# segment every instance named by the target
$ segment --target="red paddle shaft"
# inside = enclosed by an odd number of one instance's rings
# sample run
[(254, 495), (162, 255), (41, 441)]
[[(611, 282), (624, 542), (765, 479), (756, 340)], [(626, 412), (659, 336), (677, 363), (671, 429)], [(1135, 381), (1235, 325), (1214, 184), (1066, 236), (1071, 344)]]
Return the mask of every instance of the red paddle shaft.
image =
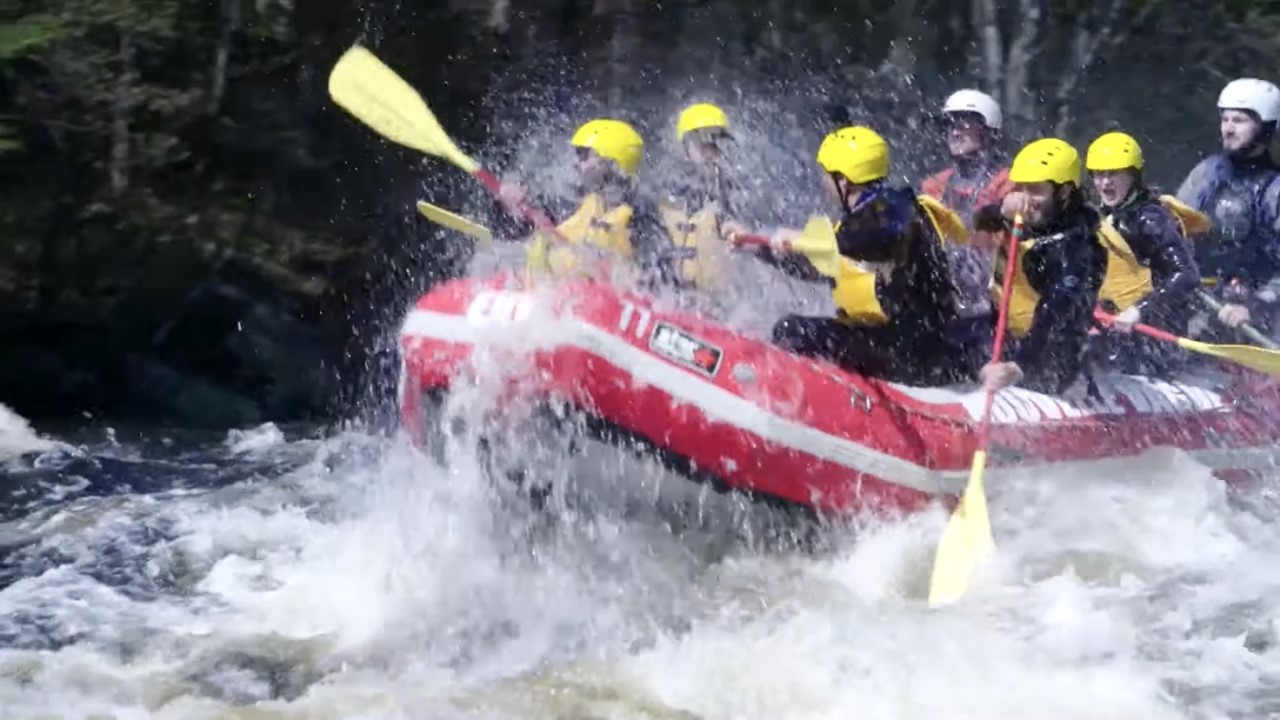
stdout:
[[(1177, 336), (1160, 329), (1140, 323), (1136, 323), (1133, 327), (1133, 330), (1157, 340), (1174, 344), (1179, 344), (1180, 338)], [(1106, 313), (1100, 309), (1095, 308), (1093, 315), (1095, 319), (1101, 324), (1107, 327), (1111, 327), (1114, 323), (1115, 317)]]
[[(544, 210), (531, 206), (522, 200), (517, 209), (519, 213), (537, 227), (554, 235), (561, 242), (570, 242), (559, 231), (550, 215)], [(491, 173), (483, 169), (477, 169), (472, 173), (491, 193), (496, 198), (500, 197), (501, 182)]]
[(771, 246), (770, 238), (765, 236), (742, 233), (734, 233), (730, 239), (733, 244), (741, 246), (766, 247)]
[[(1002, 358), (1008, 320), (1009, 308), (1012, 290), (1012, 283), (1018, 250), (1023, 234), (1023, 223), (1021, 213), (1016, 218), (1009, 242), (1002, 286), (1003, 285), (994, 337), (992, 356), (992, 363), (998, 363)], [(979, 426), (977, 450), (985, 452), (989, 442), (991, 412), (995, 393), (988, 390), (985, 394), (984, 407)]]

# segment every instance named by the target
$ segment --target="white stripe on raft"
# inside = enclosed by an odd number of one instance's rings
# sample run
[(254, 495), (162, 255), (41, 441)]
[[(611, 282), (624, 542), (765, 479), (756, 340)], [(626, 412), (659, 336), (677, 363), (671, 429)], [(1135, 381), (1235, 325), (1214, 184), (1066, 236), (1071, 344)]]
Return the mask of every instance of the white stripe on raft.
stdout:
[[(671, 363), (638, 348), (591, 323), (569, 317), (537, 322), (534, 343), (540, 348), (568, 346), (590, 353), (622, 370), (641, 382), (657, 387), (672, 398), (693, 405), (713, 421), (720, 421), (750, 432), (765, 441), (781, 445), (877, 478), (930, 494), (961, 492), (967, 480), (969, 470), (936, 470), (879, 451), (780, 416)], [(464, 316), (417, 309), (408, 313), (401, 329), (401, 337), (429, 339), (462, 344), (472, 344), (489, 339), (511, 341), (511, 326), (482, 327), (471, 322)], [(1188, 450), (1188, 454), (1211, 468), (1274, 467), (1275, 450), (1269, 447), (1225, 450)], [(1115, 462), (1116, 457), (1093, 460), (1039, 463), (1035, 467), (1042, 470), (1064, 467), (1083, 469), (1099, 463)], [(998, 474), (1001, 468), (992, 468), (988, 475)]]

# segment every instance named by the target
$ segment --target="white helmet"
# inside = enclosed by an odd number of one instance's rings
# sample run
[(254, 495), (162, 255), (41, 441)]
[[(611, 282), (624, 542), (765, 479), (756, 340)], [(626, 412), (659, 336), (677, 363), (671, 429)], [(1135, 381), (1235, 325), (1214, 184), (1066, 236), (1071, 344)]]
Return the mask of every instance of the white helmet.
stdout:
[(989, 95), (981, 91), (970, 89), (962, 89), (951, 94), (944, 103), (943, 113), (964, 112), (976, 113), (983, 117), (986, 126), (994, 130), (1000, 130), (1002, 123), (1002, 114), (998, 103)]
[(1220, 110), (1227, 109), (1249, 110), (1257, 114), (1262, 123), (1274, 122), (1280, 119), (1280, 89), (1275, 85), (1264, 80), (1253, 78), (1241, 78), (1232, 81), (1225, 86), (1219, 96), (1217, 105)]

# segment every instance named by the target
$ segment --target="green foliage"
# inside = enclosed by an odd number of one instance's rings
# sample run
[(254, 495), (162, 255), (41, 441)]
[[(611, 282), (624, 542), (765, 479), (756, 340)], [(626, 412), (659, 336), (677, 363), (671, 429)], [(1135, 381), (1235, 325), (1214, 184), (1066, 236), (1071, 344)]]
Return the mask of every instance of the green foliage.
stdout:
[(0, 124), (0, 154), (17, 150), (22, 149), (22, 144), (15, 135), (11, 127)]
[[(24, 15), (0, 25), (0, 71), (4, 64), (21, 58), (46, 46), (58, 38), (60, 27), (54, 18), (49, 14)], [(0, 155), (22, 149), (22, 144), (11, 126), (0, 119)]]
[(0, 25), (0, 62), (8, 62), (22, 57), (49, 44), (58, 38), (60, 31), (59, 23), (52, 15), (46, 14), (26, 15)]

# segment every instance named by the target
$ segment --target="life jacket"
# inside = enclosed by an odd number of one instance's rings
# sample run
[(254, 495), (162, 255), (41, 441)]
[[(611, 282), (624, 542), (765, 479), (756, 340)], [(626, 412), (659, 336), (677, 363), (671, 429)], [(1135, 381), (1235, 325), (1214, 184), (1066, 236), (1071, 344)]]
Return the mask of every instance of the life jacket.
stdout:
[[(1107, 267), (1098, 301), (1111, 300), (1122, 311), (1151, 291), (1150, 271), (1138, 262), (1127, 242), (1111, 225), (1109, 219), (1104, 219), (1095, 235), (1095, 240), (1107, 252)], [(1022, 241), (1018, 248), (1018, 260), (1015, 264), (1008, 310), (1008, 330), (1016, 338), (1023, 338), (1029, 333), (1040, 296), (1034, 289), (1024, 271), (1022, 260), (1044, 238), (1030, 238)], [(992, 299), (998, 306), (1002, 292), (1000, 279), (1007, 261), (1007, 246), (1002, 246), (997, 253), (997, 271), (992, 281)]]
[[(1036, 238), (1022, 240), (1018, 245), (1017, 255), (1010, 287), (1010, 295), (1007, 312), (1007, 329), (1010, 334), (1018, 338), (1025, 337), (1030, 330), (1034, 317), (1034, 313), (1040, 296), (1032, 287), (1022, 267), (1022, 260), (1037, 242)], [(1007, 261), (1008, 246), (1003, 244), (997, 251), (996, 266), (991, 285), (992, 302), (998, 307), (1003, 293), (1002, 279)]]
[[(1099, 301), (1111, 301), (1118, 311), (1126, 310), (1154, 290), (1150, 269), (1139, 260), (1115, 225), (1112, 217), (1107, 215), (1100, 228), (1100, 235), (1108, 252), (1107, 274), (1099, 294)], [(1182, 203), (1172, 196), (1162, 195), (1157, 199), (1174, 217), (1184, 238), (1192, 234), (1203, 234), (1211, 226), (1208, 217)]]
[(1202, 177), (1201, 185), (1195, 189), (1194, 205), (1211, 221), (1212, 226), (1205, 241), (1196, 243), (1195, 256), (1202, 273), (1208, 278), (1267, 279), (1278, 270), (1264, 241), (1260, 243), (1259, 232), (1269, 236), (1271, 228), (1259, 227), (1276, 211), (1265, 207), (1266, 196), (1270, 187), (1280, 178), (1280, 169), (1268, 158), (1252, 161), (1236, 161), (1220, 153), (1207, 159), (1193, 173)]
[[(535, 234), (526, 253), (526, 275), (531, 281), (540, 276), (563, 277), (605, 277), (614, 269), (619, 259), (631, 260), (634, 254), (630, 236), (630, 223), (635, 209), (630, 204), (620, 204), (606, 211), (603, 199), (597, 194), (593, 193), (584, 197), (576, 211), (557, 226), (558, 231), (572, 247), (565, 247), (564, 241), (540, 231)], [(590, 262), (583, 265), (580, 257), (583, 250), (589, 250)]]
[(1099, 301), (1111, 301), (1119, 312), (1127, 309), (1149, 294), (1153, 289), (1150, 270), (1138, 260), (1128, 243), (1114, 225), (1111, 216), (1106, 216), (1100, 226), (1098, 236), (1108, 255), (1107, 269), (1102, 286), (1099, 292)]
[(967, 227), (962, 218), (954, 211), (940, 200), (932, 196), (924, 194), (917, 194), (917, 200), (934, 229), (938, 238), (945, 244), (966, 245), (969, 240)]
[(680, 257), (675, 268), (679, 282), (703, 289), (715, 287), (722, 281), (727, 260), (726, 248), (717, 231), (717, 207), (710, 203), (693, 213), (686, 212), (669, 200), (665, 199), (659, 203), (660, 218)]
[[(862, 263), (841, 255), (836, 274), (832, 297), (842, 320), (852, 325), (882, 325), (889, 322), (889, 317), (880, 302), (876, 286), (888, 281), (892, 271), (891, 264), (876, 264)], [(933, 232), (933, 239), (941, 248), (948, 243), (962, 245), (968, 243), (968, 234), (963, 222), (954, 212), (932, 197), (916, 194), (916, 207)], [(839, 230), (840, 222), (834, 226), (832, 236)]]
[(922, 181), (920, 194), (932, 198), (966, 218), (971, 218), (975, 210), (986, 205), (998, 203), (1013, 189), (1013, 185), (1008, 179), (1008, 168), (987, 171), (988, 176), (984, 184), (973, 183), (964, 188), (956, 181), (956, 167), (950, 166)]
[(1157, 197), (1161, 204), (1173, 214), (1178, 223), (1182, 236), (1188, 239), (1207, 234), (1212, 228), (1212, 222), (1208, 216), (1183, 203), (1172, 195), (1165, 194)]

